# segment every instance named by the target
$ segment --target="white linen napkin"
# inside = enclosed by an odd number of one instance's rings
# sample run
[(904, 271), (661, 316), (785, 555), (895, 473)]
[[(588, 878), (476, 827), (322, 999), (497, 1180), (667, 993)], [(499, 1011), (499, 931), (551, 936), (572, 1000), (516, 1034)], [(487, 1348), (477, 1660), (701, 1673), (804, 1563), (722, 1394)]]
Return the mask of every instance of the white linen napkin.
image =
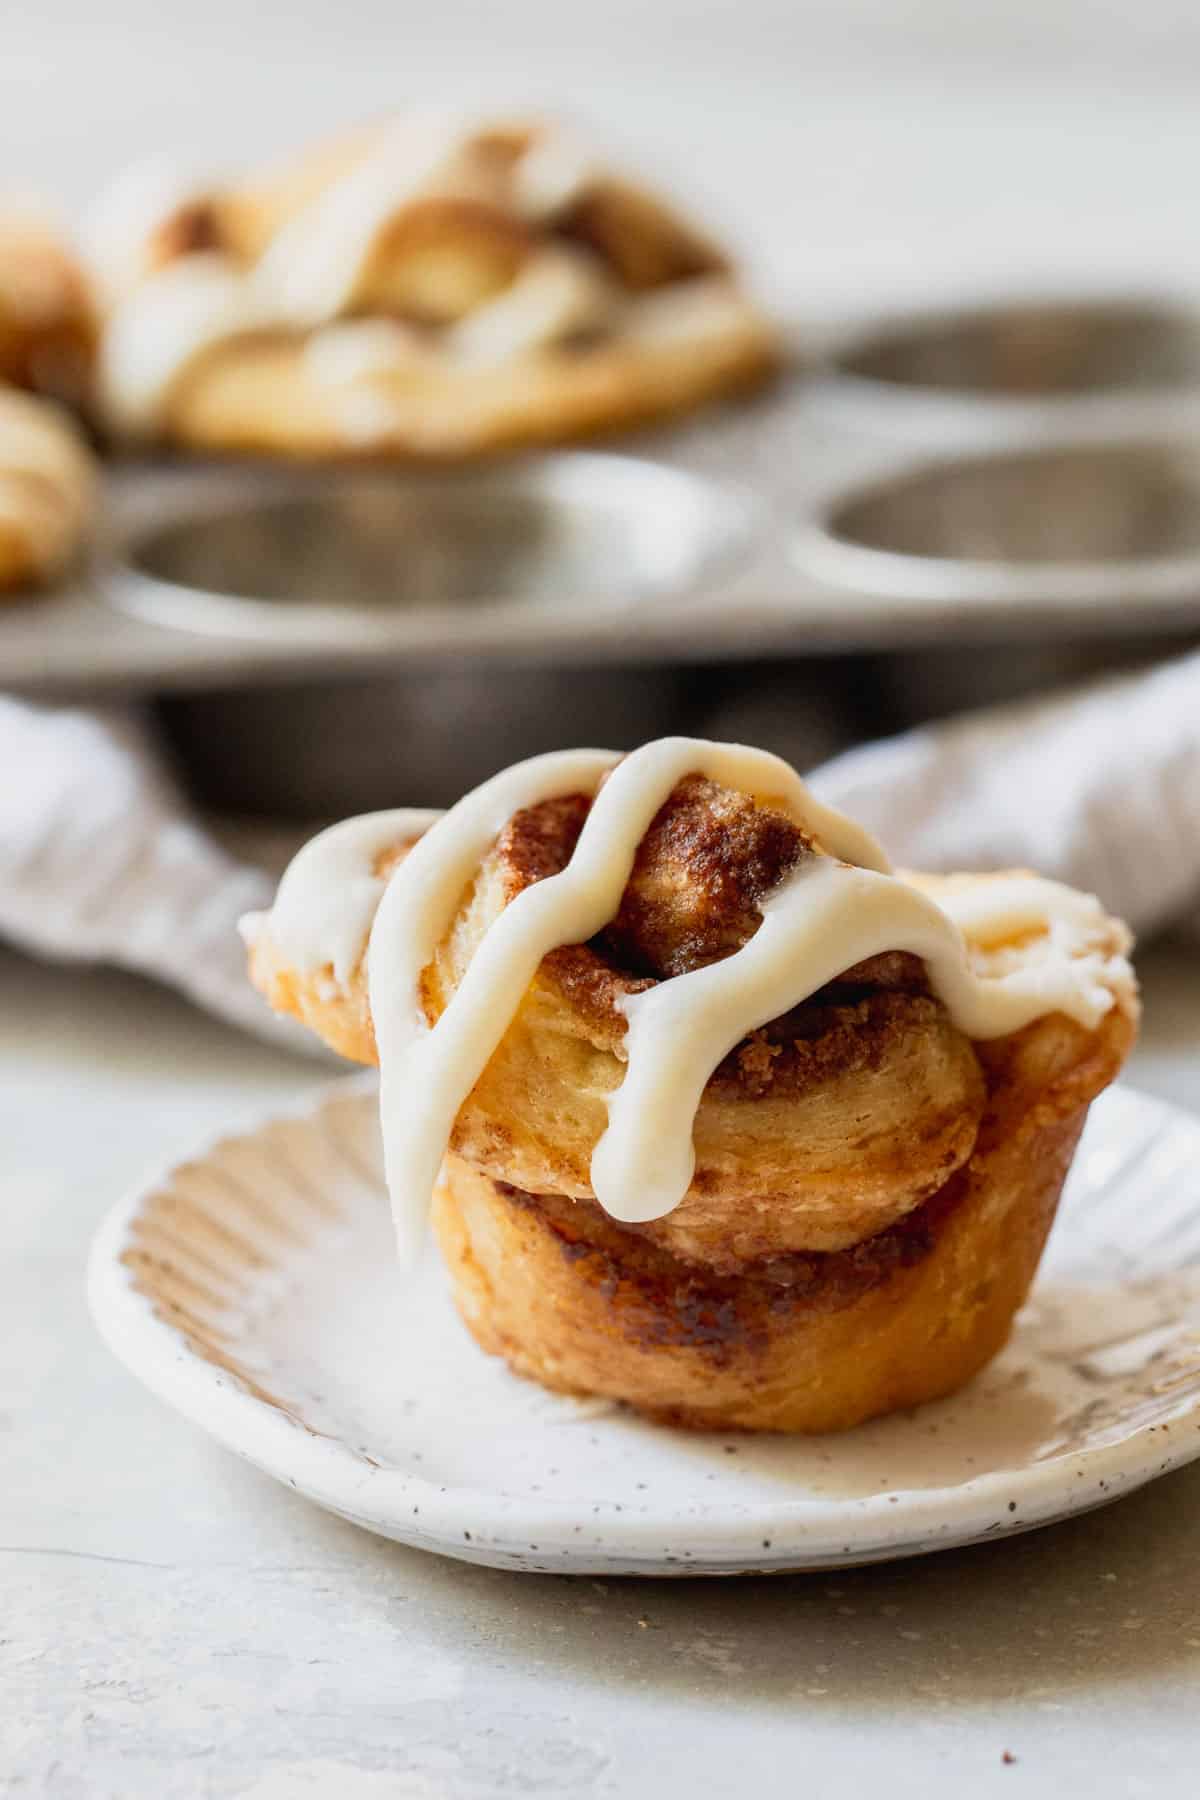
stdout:
[(316, 1041), (300, 1027), (269, 1012), (247, 979), (235, 922), (245, 910), (269, 905), (275, 882), (265, 869), (231, 857), (189, 809), (140, 713), (131, 709), (44, 708), (0, 696), (0, 937), (48, 958), (120, 965), (165, 981), (227, 1021), (291, 1048), (311, 1051)]
[[(1200, 927), (1200, 652), (1151, 670), (917, 729), (840, 756), (812, 775), (814, 790), (876, 831), (898, 864), (928, 868), (1030, 867), (1091, 892), (1144, 935), (1171, 923)], [(235, 926), (240, 913), (269, 904), (282, 857), (305, 834), (247, 832), (227, 841), (191, 812), (142, 716), (134, 709), (49, 708), (0, 697), (0, 937), (46, 957), (125, 965), (172, 984), (218, 1016), (277, 1043), (314, 1053), (316, 1041), (291, 1022), (275, 1018), (249, 986)]]
[(822, 766), (812, 777), (815, 792), (877, 832), (896, 863), (920, 869), (1027, 867), (1099, 896), (1107, 908), (1144, 936), (1169, 925), (1200, 926), (1200, 652), (1148, 669), (1052, 695), (981, 711), (863, 747)]

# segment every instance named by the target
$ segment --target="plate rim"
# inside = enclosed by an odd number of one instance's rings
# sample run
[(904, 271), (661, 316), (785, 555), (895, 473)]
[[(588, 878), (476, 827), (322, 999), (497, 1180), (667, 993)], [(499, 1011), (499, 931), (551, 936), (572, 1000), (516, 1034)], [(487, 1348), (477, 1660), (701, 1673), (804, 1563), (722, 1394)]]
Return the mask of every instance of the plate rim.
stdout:
[[(1193, 1432), (1150, 1423), (1111, 1443), (1007, 1470), (991, 1470), (955, 1484), (833, 1499), (813, 1496), (766, 1501), (698, 1501), (687, 1511), (662, 1512), (609, 1500), (595, 1501), (581, 1533), (579, 1499), (530, 1497), (465, 1485), (444, 1485), (407, 1471), (380, 1467), (338, 1437), (318, 1431), (191, 1348), (182, 1329), (162, 1317), (123, 1259), (142, 1209), (181, 1173), (289, 1121), (318, 1126), (332, 1104), (374, 1100), (376, 1076), (359, 1074), (325, 1083), (296, 1104), (264, 1107), (235, 1129), (208, 1134), (191, 1154), (171, 1158), (112, 1206), (93, 1236), (87, 1262), (86, 1295), (95, 1328), (115, 1357), (159, 1398), (252, 1465), (365, 1528), (420, 1548), (507, 1567), (613, 1572), (614, 1563), (643, 1574), (821, 1569), (918, 1554), (1019, 1533), (1102, 1506), (1200, 1456), (1200, 1397), (1168, 1423)], [(1121, 1082), (1119, 1098), (1200, 1134), (1200, 1121), (1185, 1110)], [(732, 1431), (701, 1434), (728, 1441), (748, 1435)], [(1083, 1465), (1068, 1485), (1062, 1465)], [(676, 1533), (677, 1545), (662, 1545), (664, 1531)]]

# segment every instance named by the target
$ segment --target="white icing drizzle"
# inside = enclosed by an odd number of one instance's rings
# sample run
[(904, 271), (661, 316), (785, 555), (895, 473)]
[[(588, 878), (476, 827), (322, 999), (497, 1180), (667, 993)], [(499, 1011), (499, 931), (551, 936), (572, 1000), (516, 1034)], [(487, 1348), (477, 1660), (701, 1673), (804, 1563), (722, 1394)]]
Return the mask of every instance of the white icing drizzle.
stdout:
[(389, 124), (372, 150), (342, 178), (332, 183), (281, 229), (268, 248), (251, 277), (259, 302), (282, 321), (304, 328), (336, 318), (349, 304), (380, 232), (405, 204), (427, 193), (451, 176), (469, 146), (470, 134), (461, 117), (422, 113)]
[(441, 815), (433, 810), (407, 808), (380, 811), (346, 820), (319, 833), (297, 853), (282, 877), (270, 914), (248, 913), (239, 924), (246, 943), (256, 942), (268, 917), (272, 939), (291, 965), (311, 976), (330, 969), (336, 983), (343, 987), (350, 981), (364, 953), (373, 921), (387, 885), (387, 877), (375, 873), (378, 860), (397, 845), (419, 837)]
[(185, 256), (147, 277), (112, 315), (100, 343), (99, 384), (114, 421), (124, 430), (134, 433), (153, 430), (179, 381), (204, 352), (240, 334), (264, 326), (266, 319), (233, 261), (210, 251)]
[(602, 171), (590, 149), (568, 132), (560, 130), (538, 138), (518, 161), (514, 173), (514, 202), (519, 212), (529, 220), (544, 223), (559, 217), (570, 209), (598, 179)]
[(633, 343), (646, 347), (693, 346), (721, 338), (745, 322), (749, 312), (747, 302), (727, 275), (719, 272), (698, 275), (688, 280), (676, 281), (630, 298), (622, 318), (623, 334)]
[(92, 272), (106, 301), (115, 301), (145, 274), (147, 247), (157, 231), (186, 208), (209, 198), (212, 191), (182, 166), (161, 156), (131, 164), (107, 190), (85, 223), (81, 241)]
[[(1030, 960), (1002, 977), (982, 978), (969, 967), (966, 938), (940, 904), (900, 879), (822, 858), (806, 860), (762, 906), (762, 926), (738, 953), (718, 963), (689, 972), (625, 1000), (627, 1075), (609, 1104), (609, 1128), (596, 1147), (591, 1172), (594, 1190), (608, 1210), (627, 1223), (653, 1220), (672, 1210), (689, 1188), (694, 1170), (692, 1124), (706, 1083), (719, 1062), (749, 1033), (798, 1005), (840, 973), (884, 951), (907, 951), (924, 959), (931, 986), (963, 1033), (978, 1040), (1005, 1035), (1058, 1010), (1091, 1028), (1114, 1002), (1107, 958), (1065, 954)], [(1106, 921), (1096, 901), (1067, 889), (1032, 879), (998, 884), (999, 893), (976, 890), (963, 910), (987, 936), (1082, 920), (1093, 930)], [(1056, 919), (1059, 896), (1069, 902)]]
[(1107, 917), (1097, 898), (1041, 876), (1023, 873), (989, 878), (986, 883), (944, 888), (938, 904), (972, 941), (980, 946), (1024, 932), (1034, 932), (1063, 925), (1093, 930), (1105, 927)]
[[(1133, 981), (1098, 901), (1052, 882), (1020, 876), (948, 888), (941, 903), (891, 873), (882, 849), (861, 827), (817, 802), (794, 771), (777, 757), (742, 747), (676, 738), (651, 744), (623, 759), (606, 750), (556, 753), (519, 764), (484, 784), (444, 815), (380, 814), (333, 829), (303, 851), (285, 878), (268, 926), (279, 951), (304, 972), (332, 966), (343, 982), (357, 965), (373, 907), (368, 950), (369, 998), (380, 1062), (385, 1161), (402, 1256), (413, 1256), (455, 1117), (508, 1028), (543, 957), (557, 946), (588, 941), (615, 915), (644, 832), (679, 780), (696, 772), (786, 811), (819, 847), (764, 903), (762, 926), (740, 951), (716, 964), (662, 982), (627, 1001), (626, 1075), (609, 1102), (609, 1124), (592, 1157), (592, 1189), (609, 1214), (631, 1223), (660, 1217), (681, 1202), (693, 1174), (692, 1124), (706, 1082), (721, 1059), (750, 1032), (790, 1009), (849, 967), (885, 950), (906, 950), (924, 959), (932, 988), (962, 1031), (979, 1040), (1014, 1032), (1041, 1015), (1060, 1011), (1092, 1028)], [(578, 791), (595, 797), (568, 867), (518, 894), (491, 925), (432, 1031), (425, 1021), (419, 984), (483, 858), (514, 811)], [(1039, 934), (1000, 974), (980, 975), (970, 964), (966, 938), (985, 948), (1030, 932)], [(430, 824), (381, 894), (373, 865), (383, 847), (414, 830), (414, 820)]]
[(617, 290), (597, 258), (571, 246), (550, 244), (530, 257), (509, 287), (468, 314), (448, 334), (448, 348), (465, 360), (482, 363), (501, 363), (527, 350), (551, 344), (577, 333), (595, 330), (611, 320), (619, 303)]
[(430, 359), (429, 348), (419, 333), (395, 319), (379, 317), (354, 319), (333, 323), (314, 332), (305, 346), (305, 362), (312, 376), (324, 385), (332, 387), (347, 387), (408, 365), (418, 366)]

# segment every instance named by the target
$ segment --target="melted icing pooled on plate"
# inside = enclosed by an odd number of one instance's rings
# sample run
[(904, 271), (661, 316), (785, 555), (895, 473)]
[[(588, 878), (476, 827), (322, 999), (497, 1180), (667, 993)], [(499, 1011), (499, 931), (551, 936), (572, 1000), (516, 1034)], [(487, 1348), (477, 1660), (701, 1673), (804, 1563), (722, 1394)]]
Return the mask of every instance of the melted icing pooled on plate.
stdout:
[[(1108, 928), (1098, 901), (1055, 883), (1023, 875), (946, 891), (940, 903), (893, 873), (881, 848), (863, 828), (817, 801), (791, 766), (765, 751), (670, 737), (622, 757), (606, 750), (560, 752), (523, 762), (488, 781), (434, 821), (385, 883), (374, 872), (380, 853), (431, 816), (411, 813), (377, 814), (334, 828), (303, 851), (285, 877), (268, 925), (280, 953), (310, 974), (332, 965), (336, 980), (348, 980), (367, 945), (369, 999), (379, 1057), (385, 1163), (402, 1257), (414, 1255), (455, 1118), (511, 1023), (544, 956), (557, 947), (587, 942), (616, 915), (641, 839), (678, 782), (696, 773), (781, 810), (813, 841), (814, 849), (762, 904), (762, 925), (741, 949), (719, 962), (676, 976), (625, 1000), (627, 1074), (609, 1102), (609, 1123), (594, 1152), (590, 1176), (597, 1201), (619, 1221), (641, 1222), (664, 1216), (682, 1201), (693, 1175), (692, 1126), (705, 1084), (721, 1060), (749, 1033), (797, 1006), (846, 969), (884, 951), (907, 951), (924, 959), (932, 989), (963, 1033), (977, 1040), (1004, 1036), (1053, 1011), (1093, 1028), (1133, 980), (1125, 959), (1090, 947)], [(436, 1025), (427, 1027), (419, 983), (483, 858), (515, 811), (576, 792), (595, 797), (567, 867), (522, 891), (492, 923)], [(1039, 952), (994, 975), (972, 967), (967, 941), (981, 949), (1036, 932)]]

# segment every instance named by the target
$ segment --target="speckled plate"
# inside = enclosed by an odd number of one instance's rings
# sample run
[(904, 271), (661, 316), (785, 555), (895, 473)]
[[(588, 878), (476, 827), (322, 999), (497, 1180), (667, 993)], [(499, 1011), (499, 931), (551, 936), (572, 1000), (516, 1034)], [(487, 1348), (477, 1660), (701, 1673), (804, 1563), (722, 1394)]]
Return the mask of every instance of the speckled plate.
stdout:
[(1007, 1351), (960, 1396), (835, 1438), (780, 1440), (686, 1434), (649, 1425), (604, 1402), (572, 1402), (517, 1379), (477, 1350), (454, 1314), (434, 1256), (406, 1285), (394, 1267), (379, 1155), (373, 1085), (343, 1080), (301, 1111), (212, 1145), (115, 1209), (95, 1240), (89, 1277), (92, 1312), (108, 1344), (148, 1386), (231, 1449), (338, 1514), (386, 1537), (452, 1556), (512, 1569), (669, 1575), (826, 1568), (910, 1555), (1029, 1529), (1108, 1502), (1200, 1453), (1200, 1122), (1125, 1089), (1109, 1093), (1094, 1108), (1039, 1282)]

